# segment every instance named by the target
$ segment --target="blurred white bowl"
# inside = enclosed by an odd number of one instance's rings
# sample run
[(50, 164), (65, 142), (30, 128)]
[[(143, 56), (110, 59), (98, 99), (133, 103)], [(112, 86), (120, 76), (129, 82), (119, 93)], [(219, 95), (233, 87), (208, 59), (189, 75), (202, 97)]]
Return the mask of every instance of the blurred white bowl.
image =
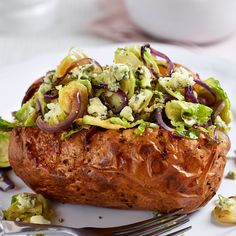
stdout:
[(218, 41), (229, 36), (236, 31), (236, 0), (160, 0), (125, 0), (125, 4), (132, 21), (145, 32), (158, 38), (176, 41), (203, 44)]
[(0, 33), (15, 34), (38, 33), (42, 33), (44, 30), (49, 29), (54, 25), (57, 18), (56, 9), (57, 11), (57, 0), (0, 0)]

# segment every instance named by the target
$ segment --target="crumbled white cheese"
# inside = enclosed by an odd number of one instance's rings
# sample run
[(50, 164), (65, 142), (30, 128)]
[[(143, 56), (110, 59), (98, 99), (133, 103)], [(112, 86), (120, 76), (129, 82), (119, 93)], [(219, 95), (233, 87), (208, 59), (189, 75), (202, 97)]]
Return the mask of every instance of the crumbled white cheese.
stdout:
[(235, 211), (236, 209), (236, 199), (235, 197), (229, 198), (224, 197), (221, 195), (220, 194), (219, 199), (216, 203), (216, 206), (220, 208), (223, 211)]
[(215, 125), (219, 128), (220, 128), (226, 131), (229, 131), (229, 128), (225, 122), (226, 121), (223, 121), (221, 117), (219, 115), (215, 118), (214, 122), (214, 126)]
[(50, 124), (57, 124), (59, 122), (60, 118), (61, 117), (63, 112), (62, 111), (59, 103), (51, 103), (47, 104), (47, 108), (50, 110), (44, 115), (44, 120)]
[(158, 81), (163, 88), (174, 97), (175, 97), (180, 100), (184, 100), (184, 96), (181, 94), (180, 90), (188, 86), (192, 86), (195, 84), (194, 79), (191, 73), (189, 72), (184, 68), (182, 67), (178, 67), (174, 73), (172, 73), (171, 77), (160, 77)]
[(18, 205), (18, 207), (22, 209), (25, 208), (34, 208), (35, 204), (36, 204), (35, 199), (32, 199), (29, 195), (22, 193), (23, 194), (19, 194), (17, 197)]
[(131, 107), (127, 106), (126, 106), (121, 110), (120, 115), (120, 116), (128, 120), (128, 121), (132, 121), (130, 122), (134, 121), (134, 118), (132, 114), (132, 110)]
[(150, 70), (145, 66), (141, 66), (137, 68), (136, 73), (137, 74), (139, 79), (140, 79), (140, 85), (142, 88), (151, 87), (152, 76)]
[(93, 64), (88, 64), (84, 65), (80, 67), (75, 67), (72, 71), (72, 75), (75, 77), (77, 77), (77, 79), (86, 79), (90, 78), (88, 77), (92, 75), (91, 74), (92, 70), (93, 72), (94, 66)]
[(110, 91), (112, 91), (116, 92), (120, 87), (120, 81), (124, 79), (128, 79), (129, 77), (129, 68), (127, 65), (123, 64), (117, 64), (114, 64), (110, 67), (104, 69), (102, 74), (93, 79), (95, 79), (96, 83), (103, 83), (107, 84)]
[[(179, 83), (181, 84), (181, 87), (193, 86), (195, 82), (194, 83), (194, 79), (192, 75), (189, 71), (182, 67), (178, 67), (174, 73), (172, 73), (171, 77), (173, 81), (173, 86), (177, 88), (178, 86), (179, 88)], [(177, 82), (178, 80), (179, 82)]]
[(129, 105), (132, 109), (135, 112), (139, 112), (140, 107), (141, 107), (144, 102), (146, 98), (145, 94), (143, 93), (145, 92), (142, 92), (138, 94), (134, 94), (129, 101)]
[(110, 68), (111, 76), (117, 81), (121, 81), (123, 79), (127, 79), (129, 75), (129, 67), (127, 65), (118, 63), (117, 64), (113, 64)]
[(167, 86), (174, 90), (175, 89), (177, 89), (181, 87), (186, 87), (190, 85), (192, 86), (195, 83), (193, 78), (191, 74), (185, 69), (183, 67), (178, 67), (174, 73), (172, 73), (171, 78), (169, 77), (164, 77), (160, 78), (160, 79), (165, 81), (166, 86)]
[(147, 107), (151, 99), (153, 94), (152, 91), (151, 91), (147, 89), (143, 89), (139, 94), (134, 94), (129, 101), (129, 105), (132, 109), (133, 111), (138, 113), (142, 111), (145, 107)]
[(88, 114), (92, 115), (96, 117), (99, 117), (101, 119), (106, 119), (107, 117), (107, 108), (101, 101), (98, 97), (94, 97), (94, 98), (89, 99), (88, 113)]
[(51, 222), (50, 221), (45, 219), (42, 215), (34, 215), (36, 216), (32, 216), (30, 219), (30, 223), (39, 224), (51, 224)]

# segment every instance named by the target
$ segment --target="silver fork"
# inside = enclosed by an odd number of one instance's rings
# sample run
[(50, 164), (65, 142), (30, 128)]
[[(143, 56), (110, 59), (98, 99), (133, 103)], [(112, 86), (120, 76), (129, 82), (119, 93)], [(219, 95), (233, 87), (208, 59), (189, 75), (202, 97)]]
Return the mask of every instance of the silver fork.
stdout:
[[(0, 235), (27, 234), (53, 234), (62, 233), (71, 235), (76, 236), (157, 236), (162, 235), (169, 236), (173, 236), (181, 234), (191, 229), (191, 225), (180, 229), (178, 228), (183, 225), (189, 221), (187, 214), (181, 215), (181, 210), (179, 210), (174, 212), (160, 216), (154, 217), (150, 219), (139, 222), (132, 224), (122, 226), (106, 228), (94, 228), (90, 227), (82, 228), (75, 228), (55, 225), (35, 224), (28, 224), (20, 222), (2, 220), (0, 223), (0, 227), (2, 231)], [(163, 234), (174, 229), (177, 228), (175, 231), (168, 234)]]

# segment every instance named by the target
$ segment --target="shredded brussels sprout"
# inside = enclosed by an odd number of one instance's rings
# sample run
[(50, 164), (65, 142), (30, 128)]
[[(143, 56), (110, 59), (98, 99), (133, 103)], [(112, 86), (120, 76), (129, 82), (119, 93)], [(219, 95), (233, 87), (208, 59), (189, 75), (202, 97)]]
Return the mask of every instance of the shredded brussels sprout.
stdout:
[(11, 204), (7, 209), (3, 211), (4, 213), (4, 218), (7, 220), (17, 221), (21, 221), (27, 223), (35, 223), (35, 221), (40, 224), (39, 220), (41, 220), (41, 223), (46, 223), (44, 222), (50, 223), (51, 218), (53, 214), (53, 210), (49, 207), (47, 200), (41, 195), (40, 194), (26, 193), (22, 193), (12, 196), (11, 203)]
[(146, 45), (141, 47), (136, 45), (123, 48), (118, 48), (115, 52), (113, 64), (102, 66), (95, 60), (90, 58), (78, 48), (72, 48), (56, 69), (48, 72), (45, 76), (43, 82), (28, 101), (16, 112), (13, 123), (0, 119), (0, 130), (8, 131), (17, 126), (36, 126), (48, 132), (61, 132), (63, 140), (86, 127), (92, 125), (107, 129), (127, 129), (134, 128), (136, 134), (142, 134), (149, 125), (155, 123), (160, 126), (160, 121), (155, 115), (157, 109), (162, 108), (161, 119), (162, 124), (161, 128), (165, 128), (169, 131), (181, 136), (190, 138), (197, 139), (202, 132), (214, 139), (213, 129), (218, 129), (226, 133), (229, 131), (229, 123), (231, 119), (230, 104), (227, 94), (221, 87), (219, 82), (212, 78), (202, 81), (194, 73), (182, 66), (174, 63), (164, 54)]

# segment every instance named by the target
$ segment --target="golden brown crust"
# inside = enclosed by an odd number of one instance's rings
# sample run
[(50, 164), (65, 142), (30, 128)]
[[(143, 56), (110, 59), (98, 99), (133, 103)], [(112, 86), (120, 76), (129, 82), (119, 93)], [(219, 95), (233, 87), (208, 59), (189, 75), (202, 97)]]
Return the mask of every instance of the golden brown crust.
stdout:
[(210, 141), (202, 135), (198, 140), (184, 139), (173, 139), (168, 132), (161, 129), (147, 129), (142, 136), (136, 136), (132, 129), (120, 131), (111, 130), (99, 131), (93, 136), (88, 151), (84, 151), (83, 142), (85, 131), (79, 132), (66, 141), (60, 141), (60, 134), (50, 134), (36, 128), (16, 128), (12, 132), (9, 150), (9, 160), (16, 174), (25, 181), (27, 185), (37, 192), (49, 198), (63, 202), (89, 204), (106, 207), (143, 209), (163, 212), (167, 212), (184, 207), (184, 212), (192, 212), (203, 206), (213, 197), (219, 186), (226, 161), (226, 156), (230, 144), (225, 140), (219, 144)]

